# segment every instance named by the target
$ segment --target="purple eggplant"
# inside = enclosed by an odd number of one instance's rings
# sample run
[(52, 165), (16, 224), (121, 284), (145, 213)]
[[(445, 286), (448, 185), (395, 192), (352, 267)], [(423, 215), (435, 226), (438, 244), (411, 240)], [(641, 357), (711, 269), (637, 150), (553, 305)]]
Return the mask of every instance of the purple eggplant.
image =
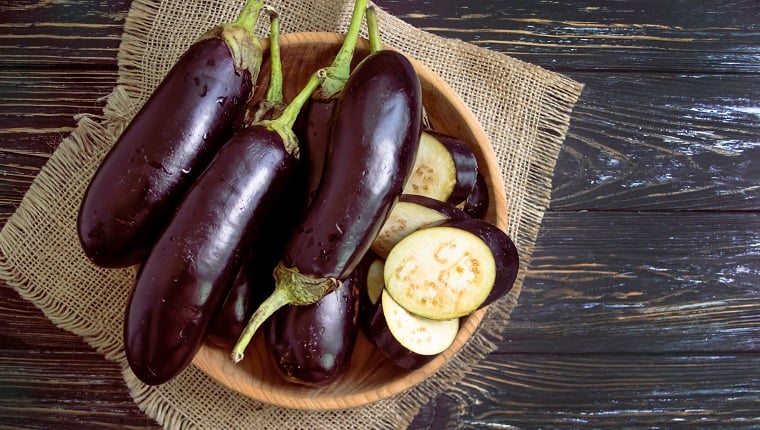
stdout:
[(421, 131), (422, 108), (420, 80), (411, 63), (402, 53), (382, 49), (368, 56), (352, 72), (341, 94), (331, 130), (331, 140), (322, 181), (312, 202), (290, 239), (280, 262), (275, 270), (276, 288), (274, 293), (255, 313), (232, 353), (233, 362), (241, 360), (245, 349), (259, 326), (275, 311), (286, 304), (304, 305), (314, 303), (336, 288), (351, 274), (368, 250), (402, 191), (404, 183), (414, 163)]
[(298, 142), (291, 129), (297, 113), (319, 83), (316, 74), (277, 120), (260, 122), (238, 133), (225, 144), (186, 194), (140, 269), (128, 302), (124, 328), (124, 337), (127, 360), (135, 375), (146, 384), (161, 384), (174, 377), (189, 364), (206, 336), (211, 318), (227, 294), (233, 278), (239, 271), (242, 258), (254, 247), (268, 245), (258, 240), (268, 225), (272, 209), (281, 198), (297, 166)]
[[(220, 308), (213, 315), (207, 336), (208, 341), (222, 347), (231, 348), (241, 333), (252, 313), (274, 289), (274, 281), (272, 274), (285, 243), (284, 237), (290, 234), (296, 216), (291, 203), (300, 199), (280, 199), (266, 224), (270, 226), (262, 232), (262, 243), (267, 243), (267, 247), (255, 247), (247, 256), (233, 282), (232, 286)], [(262, 98), (252, 99), (237, 123), (238, 130), (243, 130), (262, 121), (279, 118), (287, 105), (283, 100), (282, 85), (282, 67), (279, 46), (279, 15), (272, 7), (265, 6), (265, 10), (270, 16), (270, 44), (269, 51), (270, 75), (266, 95)], [(296, 179), (291, 179), (289, 187), (293, 188), (298, 187)], [(283, 220), (283, 214), (293, 214), (291, 221)], [(289, 196), (292, 190), (286, 191)]]
[(465, 212), (473, 218), (483, 219), (487, 213), (490, 200), (488, 187), (482, 174), (478, 173), (475, 186), (469, 196), (466, 198), (462, 207)]
[(304, 171), (302, 174), (305, 178), (306, 205), (310, 204), (321, 181), (330, 138), (330, 129), (339, 96), (350, 74), (355, 50), (367, 4), (367, 0), (355, 0), (351, 21), (343, 42), (332, 63), (327, 69), (327, 75), (325, 79), (301, 112), (294, 128), (302, 147), (302, 163)]
[[(278, 252), (275, 247), (258, 247), (248, 254), (236, 276), (228, 293), (221, 306), (214, 313), (211, 319), (206, 339), (213, 344), (225, 348), (232, 348), (243, 330), (253, 312), (271, 293), (274, 289), (274, 280), (272, 276), (272, 271), (276, 264)], [(259, 242), (270, 244), (277, 243), (278, 237), (270, 237)], [(268, 221), (268, 225), (277, 225)]]
[(504, 295), (512, 288), (519, 269), (519, 258), (515, 245), (507, 234), (489, 222), (479, 219), (466, 218), (446, 220), (430, 227), (419, 230), (405, 237), (390, 252), (385, 262), (384, 273), (385, 288), (399, 305), (416, 315), (431, 319), (449, 319), (464, 316), (491, 303)]
[(476, 182), (478, 171), (477, 159), (469, 145), (454, 137), (430, 130), (425, 130), (422, 134), (420, 148), (413, 172), (404, 188), (404, 193), (409, 194), (421, 195), (456, 204), (462, 203), (471, 192)]
[(125, 267), (141, 262), (165, 225), (177, 202), (220, 147), (229, 137), (234, 120), (249, 98), (258, 75), (262, 57), (261, 46), (252, 29), (262, 5), (261, 1), (249, 0), (236, 22), (214, 27), (189, 48), (176, 63), (120, 136), (102, 162), (88, 186), (79, 210), (77, 225), (80, 242), (87, 257), (97, 265), (105, 267)]
[(358, 315), (360, 288), (364, 283), (364, 272), (357, 270), (335, 290), (313, 304), (304, 306), (289, 305), (280, 309), (267, 321), (266, 334), (266, 344), (275, 367), (286, 380), (304, 385), (319, 386), (327, 385), (338, 379), (347, 369), (359, 330)]

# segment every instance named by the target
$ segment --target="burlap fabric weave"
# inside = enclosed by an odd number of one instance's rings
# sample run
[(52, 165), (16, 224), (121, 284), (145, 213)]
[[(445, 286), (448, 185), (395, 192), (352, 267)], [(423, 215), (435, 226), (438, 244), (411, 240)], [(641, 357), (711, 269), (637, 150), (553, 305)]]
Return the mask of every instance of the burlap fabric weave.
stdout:
[[(77, 129), (63, 141), (34, 182), (23, 201), (0, 235), (0, 275), (23, 296), (34, 303), (56, 324), (83, 337), (91, 346), (124, 368), (124, 377), (137, 405), (167, 428), (199, 428), (222, 429), (266, 428), (311, 429), (402, 428), (407, 426), (421, 406), (442, 391), (458, 399), (457, 386), (464, 379), (477, 385), (477, 375), (467, 374), (473, 365), (495, 348), (519, 293), (545, 208), (548, 204), (553, 170), (581, 85), (565, 77), (515, 59), (458, 41), (441, 38), (417, 29), (379, 10), (379, 20), (384, 42), (416, 58), (443, 79), (464, 99), (481, 123), (494, 148), (507, 189), (509, 232), (521, 252), (522, 270), (511, 295), (491, 306), (480, 328), (467, 345), (437, 373), (415, 387), (388, 400), (348, 410), (321, 412), (287, 409), (256, 402), (218, 384), (192, 366), (175, 379), (159, 387), (146, 387), (130, 374), (125, 361), (121, 336), (124, 305), (135, 274), (134, 269), (106, 270), (93, 267), (80, 251), (74, 226), (77, 209), (88, 181), (105, 152), (185, 48), (212, 24), (234, 20), (243, 1), (227, 0), (135, 0), (131, 6), (118, 55), (119, 71), (118, 86), (110, 93), (102, 116), (79, 118)], [(354, 2), (350, 1), (317, 0), (309, 1), (272, 0), (267, 3), (283, 13), (282, 32), (311, 31), (345, 32)], [(267, 24), (262, 16), (257, 27), (260, 37), (266, 37)]]

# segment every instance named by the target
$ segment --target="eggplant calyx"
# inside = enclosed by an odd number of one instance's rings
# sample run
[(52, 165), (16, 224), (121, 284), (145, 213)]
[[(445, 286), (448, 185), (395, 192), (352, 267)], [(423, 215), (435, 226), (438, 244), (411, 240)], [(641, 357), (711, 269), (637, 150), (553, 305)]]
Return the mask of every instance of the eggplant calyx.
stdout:
[(281, 261), (273, 272), (275, 280), (277, 286), (284, 288), (288, 291), (289, 303), (297, 306), (309, 305), (315, 303), (331, 292), (337, 289), (342, 282), (337, 279), (332, 277), (318, 278), (303, 274), (296, 268), (287, 268)]
[(263, 0), (248, 0), (234, 22), (218, 25), (209, 30), (202, 38), (212, 38), (217, 37), (223, 40), (229, 51), (235, 65), (236, 74), (240, 74), (246, 70), (250, 72), (253, 83), (257, 80), (262, 61), (263, 53), (261, 43), (254, 33), (254, 29), (259, 15), (264, 5)]
[(276, 132), (280, 135), (287, 152), (297, 158), (300, 154), (299, 148), (298, 139), (292, 129), (298, 115), (305, 104), (319, 85), (325, 80), (325, 69), (320, 69), (314, 73), (304, 87), (282, 112), (280, 116), (273, 120), (265, 120), (258, 123)]
[(361, 24), (365, 14), (368, 2), (367, 0), (356, 0), (354, 6), (351, 19), (342, 45), (327, 72), (327, 76), (322, 85), (318, 94), (321, 99), (328, 100), (337, 96), (342, 90), (350, 74), (350, 68), (361, 27)]
[(281, 308), (289, 304), (301, 306), (315, 303), (328, 294), (340, 287), (341, 282), (334, 278), (315, 278), (302, 274), (295, 268), (287, 268), (281, 261), (273, 271), (276, 283), (275, 290), (259, 307), (252, 315), (232, 350), (231, 358), (234, 363), (240, 362), (244, 357), (244, 352), (259, 327), (272, 315)]

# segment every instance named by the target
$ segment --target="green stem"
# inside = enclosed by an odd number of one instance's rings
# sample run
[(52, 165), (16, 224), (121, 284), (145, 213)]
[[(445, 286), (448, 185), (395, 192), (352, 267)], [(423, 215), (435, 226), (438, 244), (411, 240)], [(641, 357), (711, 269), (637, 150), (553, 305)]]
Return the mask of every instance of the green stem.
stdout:
[(303, 107), (320, 84), (324, 81), (325, 73), (325, 69), (321, 69), (312, 75), (307, 83), (298, 94), (288, 105), (282, 112), (278, 118), (271, 120), (264, 120), (258, 124), (268, 127), (279, 134), (287, 151), (297, 157), (299, 153), (299, 144), (298, 139), (292, 129), (300, 112)]
[(270, 80), (266, 98), (270, 102), (274, 104), (283, 102), (283, 80), (282, 65), (280, 53), (279, 38), (279, 15), (272, 7), (265, 7), (270, 16), (270, 59), (271, 65)]
[(279, 118), (269, 121), (262, 121), (262, 124), (265, 124), (274, 129), (282, 128), (291, 130), (301, 110), (316, 89), (325, 79), (325, 69), (321, 69), (312, 75), (307, 83), (292, 101), (288, 105), (284, 110)]
[(362, 19), (366, 11), (368, 0), (356, 0), (354, 6), (352, 18), (343, 43), (332, 64), (327, 70), (327, 76), (321, 87), (321, 96), (325, 99), (329, 99), (336, 96), (343, 88), (349, 76), (351, 63), (361, 27)]
[(243, 7), (237, 18), (234, 22), (234, 25), (238, 25), (247, 28), (253, 29), (255, 26), (259, 16), (260, 12), (264, 5), (263, 0), (247, 0), (246, 4)]
[(382, 44), (382, 40), (379, 28), (377, 14), (374, 6), (369, 6), (366, 11), (366, 18), (368, 31), (370, 50), (373, 53), (377, 52), (383, 49)]
[(301, 306), (315, 303), (325, 296), (339, 287), (340, 283), (334, 278), (314, 278), (301, 274), (296, 269), (286, 268), (281, 261), (273, 271), (276, 284), (274, 292), (260, 305), (250, 318), (247, 324), (233, 348), (231, 354), (232, 361), (237, 363), (243, 359), (245, 350), (250, 343), (259, 327), (272, 315), (279, 309), (289, 304)]

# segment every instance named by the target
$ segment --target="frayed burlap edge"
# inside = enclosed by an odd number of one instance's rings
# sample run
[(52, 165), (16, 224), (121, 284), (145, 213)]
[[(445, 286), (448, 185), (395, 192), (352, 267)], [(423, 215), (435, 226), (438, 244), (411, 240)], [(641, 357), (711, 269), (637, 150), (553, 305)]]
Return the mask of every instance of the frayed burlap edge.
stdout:
[[(569, 123), (571, 112), (583, 86), (567, 78), (461, 42), (424, 34), (428, 42), (419, 46), (420, 31), (381, 11), (379, 16), (385, 42), (420, 60), (450, 84), (472, 108), (477, 116), (485, 115), (469, 82), (460, 82), (442, 62), (424, 61), (424, 52), (414, 50), (435, 48), (456, 51), (462, 62), (485, 61), (492, 70), (507, 69), (540, 77), (541, 113), (529, 127), (535, 132), (530, 153), (521, 154), (519, 169), (507, 164), (499, 149), (509, 141), (503, 130), (484, 124), (484, 129), (492, 142), (500, 142), (494, 147), (502, 171), (520, 170), (522, 177), (505, 179), (508, 197), (512, 191), (522, 192), (520, 204), (510, 204), (509, 231), (521, 252), (521, 271), (514, 288), (504, 299), (491, 306), (478, 331), (459, 353), (434, 375), (413, 388), (390, 399), (350, 410), (321, 412), (282, 409), (250, 400), (217, 384), (192, 366), (176, 380), (159, 387), (145, 386), (131, 374), (124, 358), (120, 332), (108, 331), (82, 313), (77, 304), (55, 300), (47, 294), (46, 287), (23, 270), (25, 262), (16, 260), (15, 248), (34, 232), (39, 220), (57, 216), (48, 212), (62, 198), (61, 189), (83, 190), (84, 184), (74, 185), (65, 182), (80, 173), (81, 166), (101, 157), (158, 82), (155, 75), (150, 81), (140, 68), (155, 67), (164, 72), (173, 59), (154, 65), (145, 64), (148, 51), (155, 48), (144, 43), (157, 15), (165, 12), (166, 2), (158, 3), (136, 0), (130, 9), (119, 53), (119, 84), (108, 98), (103, 117), (79, 118), (77, 129), (64, 140), (35, 180), (21, 205), (0, 233), (0, 275), (24, 297), (37, 305), (56, 325), (79, 335), (95, 349), (120, 365), (133, 398), (140, 408), (167, 428), (233, 428), (240, 421), (226, 422), (224, 417), (247, 417), (249, 425), (257, 425), (256, 417), (267, 417), (261, 425), (294, 428), (357, 428), (361, 423), (368, 428), (402, 428), (409, 424), (421, 406), (445, 391), (464, 405), (468, 400), (459, 394), (456, 384), (466, 377), (474, 364), (496, 348), (519, 294), (545, 209), (549, 202), (552, 172)], [(352, 3), (347, 1), (341, 6), (330, 6), (329, 14), (338, 14), (335, 20), (321, 23), (310, 31), (345, 31)], [(187, 399), (200, 391), (224, 404), (224, 409), (203, 409)], [(118, 271), (111, 282), (117, 283), (132, 280), (133, 272)], [(227, 5), (221, 21), (232, 19), (238, 11)], [(292, 9), (287, 0), (270, 2), (286, 11)], [(303, 30), (302, 25), (289, 28), (287, 24), (282, 27), (284, 32)], [(186, 46), (193, 38), (189, 35), (187, 40), (173, 43)], [(70, 215), (64, 228), (71, 230), (72, 224)]]

